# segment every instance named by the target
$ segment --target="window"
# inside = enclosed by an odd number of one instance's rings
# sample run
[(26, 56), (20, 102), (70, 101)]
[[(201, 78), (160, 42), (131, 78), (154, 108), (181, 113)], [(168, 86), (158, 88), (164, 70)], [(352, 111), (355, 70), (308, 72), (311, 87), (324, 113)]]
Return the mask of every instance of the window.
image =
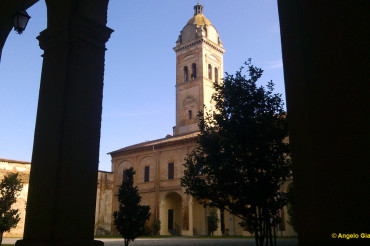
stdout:
[(145, 182), (149, 182), (149, 166), (145, 166), (144, 183)]
[(225, 235), (225, 225), (224, 216), (225, 212), (224, 214), (224, 209), (221, 209), (220, 211), (220, 215), (221, 219), (220, 217), (221, 227), (222, 235)]
[(187, 82), (188, 80), (188, 68), (186, 65), (184, 68), (184, 82)]
[(208, 66), (208, 77), (211, 81), (212, 79), (212, 67), (210, 63)]
[(126, 170), (123, 170), (123, 182), (127, 182), (128, 180), (127, 175), (128, 169), (124, 169)]
[(189, 119), (192, 119), (192, 110), (190, 110), (189, 109), (188, 114)]
[(218, 82), (218, 69), (215, 67), (214, 71), (215, 75), (215, 82)]
[(174, 163), (168, 163), (168, 179), (174, 179)]
[(192, 70), (191, 79), (196, 79), (196, 65), (194, 62), (192, 65)]

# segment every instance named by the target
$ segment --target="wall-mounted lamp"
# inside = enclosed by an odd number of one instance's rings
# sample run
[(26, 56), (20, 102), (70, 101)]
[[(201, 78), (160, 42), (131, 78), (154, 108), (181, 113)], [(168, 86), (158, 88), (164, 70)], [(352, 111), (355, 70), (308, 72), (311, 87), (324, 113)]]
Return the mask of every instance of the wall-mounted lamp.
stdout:
[(20, 10), (13, 16), (13, 20), (14, 30), (19, 34), (21, 34), (25, 29), (30, 18), (31, 18), (26, 11), (22, 10)]

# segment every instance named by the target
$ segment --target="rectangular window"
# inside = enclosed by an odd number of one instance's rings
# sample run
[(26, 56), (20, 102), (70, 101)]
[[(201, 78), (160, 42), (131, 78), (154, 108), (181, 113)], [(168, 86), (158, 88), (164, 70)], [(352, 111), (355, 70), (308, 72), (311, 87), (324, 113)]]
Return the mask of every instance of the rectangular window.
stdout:
[(129, 170), (126, 169), (124, 170), (123, 171), (123, 182), (127, 182), (128, 181), (127, 178), (127, 171)]
[(220, 215), (221, 219), (220, 218), (221, 224), (221, 229), (222, 235), (225, 235), (225, 225), (224, 216), (225, 212), (224, 214), (224, 209), (221, 209)]
[(174, 163), (168, 163), (168, 179), (174, 179)]
[(149, 166), (145, 166), (145, 169), (144, 182), (149, 182)]

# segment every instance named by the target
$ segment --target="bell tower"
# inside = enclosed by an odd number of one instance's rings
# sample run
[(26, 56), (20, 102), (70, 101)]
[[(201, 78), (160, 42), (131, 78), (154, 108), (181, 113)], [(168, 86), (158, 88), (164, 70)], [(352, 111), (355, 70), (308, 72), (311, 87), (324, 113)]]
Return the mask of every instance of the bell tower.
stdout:
[(208, 19), (203, 15), (203, 6), (198, 3), (194, 8), (194, 15), (187, 23), (180, 33), (174, 49), (176, 53), (176, 125), (174, 129), (174, 135), (181, 135), (193, 132), (198, 131), (198, 124), (199, 120), (197, 116), (199, 111), (204, 111), (204, 106), (208, 109), (212, 108), (211, 97), (214, 91), (213, 86), (213, 82), (222, 80), (223, 74), (223, 54), (225, 50), (219, 36), (218, 32)]

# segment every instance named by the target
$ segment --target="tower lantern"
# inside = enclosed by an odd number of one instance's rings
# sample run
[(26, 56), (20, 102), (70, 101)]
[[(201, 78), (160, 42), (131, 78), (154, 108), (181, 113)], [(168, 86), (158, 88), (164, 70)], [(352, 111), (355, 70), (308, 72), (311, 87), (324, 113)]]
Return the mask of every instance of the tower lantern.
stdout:
[(198, 2), (199, 3), (195, 6), (194, 7), (195, 12), (194, 15), (199, 14), (203, 14), (203, 6)]

